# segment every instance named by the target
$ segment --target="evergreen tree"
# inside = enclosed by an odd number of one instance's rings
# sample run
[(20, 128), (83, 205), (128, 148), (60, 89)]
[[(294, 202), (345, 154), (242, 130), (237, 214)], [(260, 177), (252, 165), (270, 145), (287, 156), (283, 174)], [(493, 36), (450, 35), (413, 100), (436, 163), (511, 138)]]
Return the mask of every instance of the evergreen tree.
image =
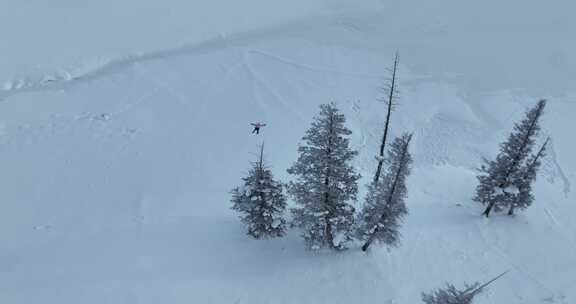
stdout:
[(515, 177), (514, 184), (518, 185), (518, 190), (515, 196), (510, 196), (514, 199), (510, 200), (508, 215), (513, 215), (516, 208), (524, 209), (531, 205), (534, 199), (532, 192), (532, 184), (536, 179), (538, 170), (541, 164), (541, 158), (545, 156), (546, 149), (549, 139), (547, 139), (536, 154), (530, 157), (526, 164), (521, 169), (519, 173)]
[(450, 284), (447, 284), (445, 288), (441, 288), (436, 290), (429, 294), (423, 293), (422, 298), (423, 302), (427, 304), (471, 304), (474, 297), (477, 293), (471, 293), (466, 291), (476, 288), (479, 284), (477, 283), (473, 285), (467, 285), (465, 290), (462, 291)]
[(233, 204), (232, 209), (240, 213), (241, 221), (247, 226), (247, 234), (257, 239), (269, 237), (281, 237), (285, 235), (286, 225), (286, 220), (282, 217), (286, 206), (286, 198), (283, 192), (282, 184), (274, 180), (272, 173), (267, 167), (264, 162), (264, 146), (262, 144), (258, 161), (254, 163), (247, 176), (243, 178), (244, 186), (232, 190), (232, 200)]
[[(525, 208), (530, 205), (532, 196), (529, 192), (521, 193), (520, 189), (526, 190), (530, 191), (530, 187), (526, 187), (526, 180), (531, 182), (535, 179), (525, 179), (527, 165), (529, 162), (535, 141), (540, 129), (539, 120), (546, 104), (546, 100), (540, 100), (536, 106), (527, 112), (526, 117), (514, 126), (514, 130), (508, 138), (508, 140), (501, 145), (501, 151), (494, 161), (485, 160), (485, 164), (480, 168), (479, 183), (474, 200), (486, 205), (486, 209), (483, 213), (487, 218), (492, 210), (501, 211), (508, 207), (512, 210), (516, 207)], [(538, 169), (535, 165), (533, 169)]]
[(298, 148), (299, 158), (287, 172), (296, 176), (296, 180), (290, 183), (287, 191), (292, 195), (298, 206), (292, 210), (294, 220), (293, 225), (302, 229), (302, 235), (309, 249), (329, 248), (338, 250), (345, 249), (347, 242), (351, 240), (354, 221), (354, 208), (348, 203), (356, 198), (358, 189), (357, 181), (360, 177), (354, 170), (350, 163), (358, 153), (350, 148), (348, 136), (352, 133), (345, 126), (345, 118), (332, 103), (320, 106), (320, 114), (315, 117), (311, 127), (303, 138), (304, 144)]
[(407, 194), (406, 179), (410, 172), (410, 166), (412, 159), (409, 150), (409, 146), (412, 136), (411, 134), (406, 134), (395, 139), (392, 143), (386, 159), (386, 169), (383, 176), (376, 182), (372, 182), (369, 186), (365, 204), (359, 218), (358, 237), (366, 242), (361, 249), (365, 252), (374, 240), (381, 242), (390, 246), (398, 245), (400, 236), (399, 229), (402, 220), (408, 212), (404, 200)]
[(441, 288), (436, 290), (429, 294), (423, 293), (422, 298), (423, 302), (427, 304), (471, 304), (475, 296), (479, 294), (486, 287), (506, 274), (508, 272), (504, 272), (498, 276), (493, 279), (482, 285), (475, 283), (471, 285), (466, 285), (465, 290), (459, 290), (451, 284), (447, 284), (445, 288)]

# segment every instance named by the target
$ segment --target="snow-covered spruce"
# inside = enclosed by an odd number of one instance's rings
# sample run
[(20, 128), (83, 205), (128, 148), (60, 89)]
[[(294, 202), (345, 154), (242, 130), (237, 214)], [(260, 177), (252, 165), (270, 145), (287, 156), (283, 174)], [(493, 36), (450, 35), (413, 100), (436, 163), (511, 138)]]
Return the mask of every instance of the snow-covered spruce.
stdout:
[(464, 290), (459, 290), (451, 284), (447, 284), (445, 288), (441, 288), (436, 290), (429, 294), (423, 293), (422, 298), (423, 302), (427, 304), (471, 304), (473, 300), (474, 296), (478, 294), (478, 292), (471, 292), (480, 285), (476, 283), (470, 286), (468, 284)]
[(233, 204), (232, 209), (240, 213), (240, 218), (247, 228), (247, 234), (257, 239), (272, 237), (281, 237), (285, 235), (286, 226), (286, 222), (283, 216), (286, 206), (286, 198), (283, 192), (283, 188), (281, 183), (274, 180), (272, 173), (264, 163), (263, 148), (262, 144), (258, 161), (254, 163), (247, 176), (243, 178), (244, 186), (232, 190), (232, 200)]
[(475, 283), (471, 285), (465, 284), (465, 290), (458, 290), (455, 286), (451, 284), (447, 284), (445, 288), (440, 288), (429, 293), (422, 293), (422, 299), (424, 303), (429, 304), (469, 304), (473, 303), (474, 297), (480, 293), (484, 289), (491, 284), (506, 274), (508, 272), (504, 272), (491, 280), (481, 285), (479, 283)]
[(352, 133), (345, 126), (345, 118), (333, 104), (321, 105), (321, 112), (314, 120), (311, 127), (303, 138), (304, 142), (298, 149), (299, 153), (299, 158), (287, 172), (296, 176), (296, 180), (289, 183), (288, 191), (299, 206), (292, 210), (294, 218), (293, 225), (302, 229), (302, 235), (309, 249), (329, 248), (339, 250), (345, 249), (352, 238), (354, 221), (354, 208), (348, 203), (356, 198), (358, 189), (357, 181), (360, 177), (354, 170), (350, 163), (357, 153), (350, 148), (348, 136)]
[(512, 193), (516, 195), (516, 200), (512, 200), (508, 211), (508, 215), (513, 215), (515, 209), (519, 207), (523, 209), (528, 207), (533, 202), (534, 198), (532, 194), (532, 185), (536, 179), (538, 170), (541, 164), (541, 158), (545, 156), (546, 149), (549, 139), (547, 139), (542, 145), (536, 155), (532, 155), (525, 165), (521, 170), (517, 176), (517, 180), (515, 184), (518, 184), (517, 188), (514, 188)]
[(527, 112), (526, 117), (514, 126), (514, 130), (501, 146), (500, 153), (494, 161), (485, 160), (485, 164), (480, 168), (479, 182), (474, 200), (486, 205), (484, 214), (487, 218), (492, 211), (500, 212), (508, 209), (508, 214), (512, 215), (516, 208), (524, 209), (531, 205), (533, 198), (531, 191), (531, 185), (535, 180), (540, 158), (544, 155), (545, 144), (536, 155), (531, 155), (540, 128), (539, 121), (546, 104), (546, 100), (540, 100), (536, 106)]
[(373, 182), (369, 185), (364, 207), (359, 216), (357, 232), (358, 237), (365, 242), (361, 250), (366, 251), (373, 241), (378, 241), (390, 246), (398, 245), (400, 237), (399, 228), (402, 220), (408, 212), (404, 200), (407, 194), (406, 179), (410, 172), (410, 167), (412, 160), (409, 150), (409, 146), (412, 136), (411, 134), (404, 134), (393, 141), (385, 159), (386, 168), (383, 175), (377, 182)]

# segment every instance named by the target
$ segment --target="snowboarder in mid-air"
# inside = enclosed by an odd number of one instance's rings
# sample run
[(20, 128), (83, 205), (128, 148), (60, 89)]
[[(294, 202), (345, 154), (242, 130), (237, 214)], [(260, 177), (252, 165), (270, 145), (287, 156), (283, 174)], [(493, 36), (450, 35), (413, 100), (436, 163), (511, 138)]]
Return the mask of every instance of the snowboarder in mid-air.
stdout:
[(257, 123), (253, 123), (250, 125), (254, 126), (254, 128), (252, 132), (252, 134), (257, 133), (255, 134), (259, 134), (260, 130), (260, 128), (266, 126), (266, 124), (258, 122)]

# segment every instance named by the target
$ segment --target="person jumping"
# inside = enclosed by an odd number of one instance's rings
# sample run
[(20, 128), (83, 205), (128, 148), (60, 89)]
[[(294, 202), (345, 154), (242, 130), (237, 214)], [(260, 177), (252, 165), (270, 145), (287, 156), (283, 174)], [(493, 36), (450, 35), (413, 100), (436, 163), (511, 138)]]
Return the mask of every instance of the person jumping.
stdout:
[(255, 134), (259, 134), (260, 130), (260, 128), (266, 126), (266, 124), (258, 122), (257, 123), (253, 123), (250, 125), (254, 126), (254, 128), (252, 132), (252, 134), (257, 133)]

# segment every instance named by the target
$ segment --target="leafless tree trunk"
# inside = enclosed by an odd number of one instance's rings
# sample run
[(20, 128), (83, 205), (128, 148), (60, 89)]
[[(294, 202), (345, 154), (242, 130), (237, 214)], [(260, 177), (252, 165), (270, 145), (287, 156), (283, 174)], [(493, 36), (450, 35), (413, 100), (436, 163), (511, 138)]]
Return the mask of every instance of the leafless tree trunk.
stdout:
[(396, 53), (393, 66), (392, 73), (392, 77), (390, 83), (388, 94), (388, 105), (386, 118), (384, 131), (380, 147), (379, 155), (378, 164), (374, 179), (374, 183), (378, 182), (381, 174), (383, 164), (384, 152), (387, 138), (388, 134), (391, 115), (395, 93), (396, 85), (396, 78), (397, 68), (399, 61), (399, 57), (398, 53)]
[(509, 272), (509, 271), (510, 270), (506, 271), (494, 278), (478, 287), (471, 290), (466, 290), (462, 293), (466, 294), (475, 295), (479, 293), (485, 288)]

